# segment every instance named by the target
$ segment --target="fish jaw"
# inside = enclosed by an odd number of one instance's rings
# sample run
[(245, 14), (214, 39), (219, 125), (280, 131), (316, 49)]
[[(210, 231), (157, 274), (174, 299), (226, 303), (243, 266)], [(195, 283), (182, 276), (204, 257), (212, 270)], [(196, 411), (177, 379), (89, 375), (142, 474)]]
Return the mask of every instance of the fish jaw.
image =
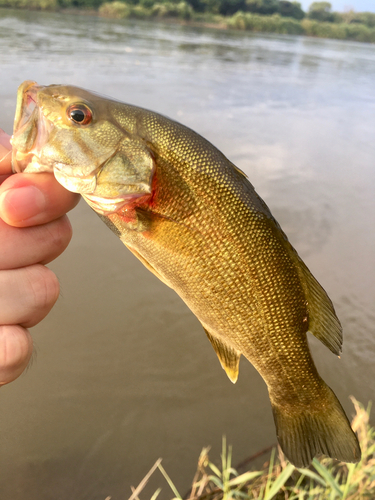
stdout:
[[(52, 172), (60, 184), (70, 191), (82, 194), (91, 207), (101, 215), (108, 215), (128, 207), (134, 208), (138, 201), (144, 203), (147, 198), (151, 198), (151, 188), (155, 165), (154, 159), (147, 147), (140, 140), (130, 141), (123, 130), (109, 112), (110, 105), (102, 104), (104, 100), (95, 94), (76, 87), (55, 85), (41, 86), (32, 81), (25, 81), (18, 89), (16, 110), (12, 143), (12, 167), (14, 172), (36, 173), (41, 172)], [(84, 106), (89, 112), (90, 120), (82, 124), (72, 121), (68, 111), (75, 107)], [(121, 105), (107, 100), (113, 106)]]
[(25, 124), (34, 110), (36, 105), (37, 96), (37, 92), (40, 87), (33, 81), (25, 81), (18, 88), (16, 109), (14, 123), (14, 130), (17, 131)]
[(12, 147), (12, 168), (14, 173), (25, 172), (29, 173), (38, 172), (52, 172), (53, 168), (49, 165), (42, 163), (40, 159), (40, 153), (49, 136), (51, 125), (41, 118), (41, 110), (37, 104), (37, 99), (38, 91), (42, 88), (32, 81), (25, 81), (18, 89), (16, 110), (14, 124), (14, 133), (11, 139)]

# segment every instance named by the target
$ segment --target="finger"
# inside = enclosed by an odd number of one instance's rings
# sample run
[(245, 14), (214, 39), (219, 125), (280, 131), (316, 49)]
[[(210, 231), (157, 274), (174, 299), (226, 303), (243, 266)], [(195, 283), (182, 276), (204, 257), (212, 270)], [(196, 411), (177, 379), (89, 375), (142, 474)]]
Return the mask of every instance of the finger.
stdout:
[(68, 211), (75, 207), (79, 201), (80, 195), (68, 191), (59, 184), (51, 173), (39, 173), (37, 174), (16, 174), (11, 176), (3, 182), (0, 188), (0, 217), (10, 225), (18, 227), (25, 227), (35, 225), (44, 224), (60, 217)]
[(32, 354), (33, 348), (33, 344), (31, 336), (28, 330), (18, 325), (6, 325), (4, 326), (0, 326), (0, 386), (8, 383), (14, 380), (24, 371), (28, 364)]
[(59, 292), (59, 284), (56, 276), (51, 270), (40, 264), (12, 270), (5, 270), (0, 273), (0, 325), (11, 325), (18, 324), (27, 328), (34, 326), (42, 320), (52, 308), (58, 298)]
[(11, 165), (11, 151), (12, 147), (10, 143), (10, 136), (0, 129), (0, 181), (1, 183), (1, 178), (3, 174), (7, 174), (7, 175), (11, 174), (12, 170)]
[(19, 228), (10, 226), (0, 219), (0, 239), (1, 243), (0, 260), (0, 269), (2, 270), (19, 268), (38, 263), (45, 264), (52, 261), (64, 251), (70, 242), (72, 235), (72, 229), (67, 215), (60, 218), (47, 224), (23, 228)]
[(8, 175), (0, 175), (0, 186), (8, 177), (12, 174), (6, 174)]

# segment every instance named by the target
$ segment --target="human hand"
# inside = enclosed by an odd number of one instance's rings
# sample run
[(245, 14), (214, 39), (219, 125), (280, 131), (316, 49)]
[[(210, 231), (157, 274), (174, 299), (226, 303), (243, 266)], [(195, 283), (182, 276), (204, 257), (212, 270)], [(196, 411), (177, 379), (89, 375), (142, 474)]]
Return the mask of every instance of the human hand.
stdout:
[(50, 173), (30, 174), (11, 174), (11, 146), (9, 142), (10, 137), (0, 129), (0, 351), (0, 386), (12, 381), (24, 371), (32, 355), (33, 346), (31, 337), (27, 328), (34, 326), (46, 316), (53, 306), (59, 296), (59, 283), (54, 273), (45, 266), (63, 252), (71, 239), (72, 232), (70, 222), (65, 214), (75, 206), (80, 199), (79, 195), (66, 191)]

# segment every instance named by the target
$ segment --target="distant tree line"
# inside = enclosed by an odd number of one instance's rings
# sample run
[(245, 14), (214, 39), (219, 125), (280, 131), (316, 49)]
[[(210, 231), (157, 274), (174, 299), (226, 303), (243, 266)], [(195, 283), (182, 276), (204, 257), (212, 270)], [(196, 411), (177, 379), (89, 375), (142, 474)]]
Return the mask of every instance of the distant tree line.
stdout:
[[(229, 16), (240, 10), (255, 13), (262, 15), (271, 15), (277, 13), (283, 16), (301, 19), (306, 16), (300, 5), (297, 1), (281, 0), (185, 0), (191, 6), (195, 12), (209, 12)], [(104, 3), (108, 4), (115, 3), (115, 4), (124, 3), (130, 5), (140, 4), (148, 8), (152, 7), (155, 3), (170, 3), (178, 4), (182, 0), (119, 0), (89, 0), (0, 0), (0, 6), (6, 6), (10, 7), (50, 9), (54, 10), (58, 8), (98, 9)]]
[[(375, 27), (375, 13), (364, 12), (360, 13), (352, 11), (344, 13), (333, 12), (331, 3), (324, 1), (313, 2), (309, 7), (308, 12), (304, 12), (299, 2), (286, 0), (186, 0), (191, 6), (195, 12), (209, 12), (229, 16), (239, 11), (248, 12), (261, 15), (269, 15), (278, 14), (284, 17), (290, 17), (299, 20), (306, 18), (323, 22), (329, 22), (342, 23), (342, 22), (363, 24), (371, 27)], [(26, 5), (40, 2), (42, 4), (53, 3), (62, 8), (98, 9), (103, 3), (118, 3), (118, 0), (24, 0), (0, 0), (0, 4), (15, 4), (20, 3)], [(146, 7), (150, 7), (156, 3), (180, 3), (180, 0), (121, 0), (122, 3), (133, 5), (138, 4), (145, 4)]]
[(307, 12), (303, 11), (300, 3), (296, 1), (284, 0), (0, 0), (0, 7), (9, 7), (29, 9), (56, 10), (76, 8), (84, 10), (89, 9), (98, 11), (103, 16), (121, 18), (132, 17), (136, 18), (165, 17), (174, 17), (182, 19), (192, 19), (200, 21), (218, 22), (231, 28), (261, 32), (270, 32), (286, 34), (301, 34), (327, 38), (348, 39), (375, 43), (375, 13), (347, 11), (343, 13), (333, 12), (331, 3), (324, 1), (317, 1), (312, 3)]

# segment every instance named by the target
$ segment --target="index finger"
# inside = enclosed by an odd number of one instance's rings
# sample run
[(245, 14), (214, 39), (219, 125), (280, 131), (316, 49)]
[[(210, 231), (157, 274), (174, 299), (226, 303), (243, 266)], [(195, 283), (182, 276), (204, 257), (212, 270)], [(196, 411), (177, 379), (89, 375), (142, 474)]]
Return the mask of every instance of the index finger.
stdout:
[(57, 219), (75, 207), (79, 201), (81, 195), (66, 190), (62, 185), (58, 183), (53, 174), (44, 172), (34, 174), (18, 173), (10, 176), (0, 187), (0, 216), (8, 225), (19, 227), (26, 227), (44, 224)]
[(10, 143), (10, 136), (0, 129), (0, 176), (4, 175), (8, 175), (12, 173), (11, 160), (11, 155), (12, 147)]

